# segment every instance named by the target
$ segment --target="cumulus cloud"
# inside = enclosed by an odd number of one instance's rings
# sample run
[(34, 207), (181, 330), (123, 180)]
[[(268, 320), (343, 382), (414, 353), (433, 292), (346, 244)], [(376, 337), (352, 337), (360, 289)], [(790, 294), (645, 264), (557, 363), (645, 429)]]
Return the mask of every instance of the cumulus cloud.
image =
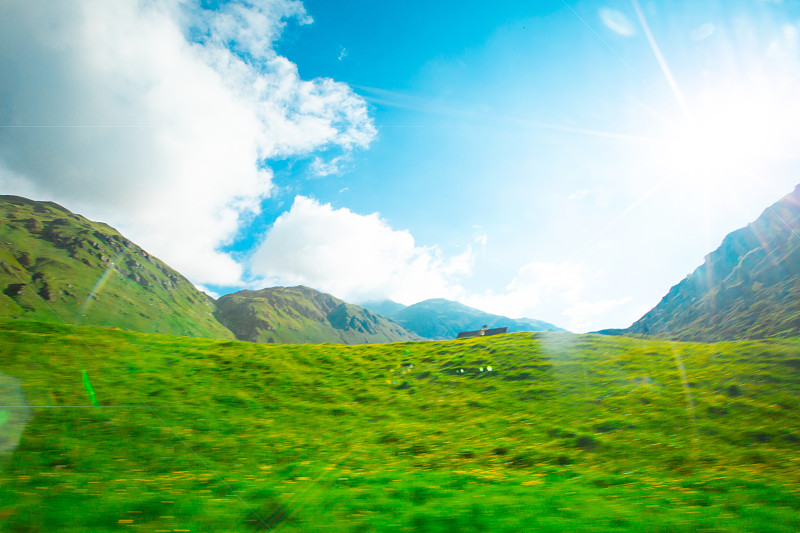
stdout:
[(462, 291), (457, 281), (470, 273), (473, 261), (472, 249), (468, 249), (460, 255), (447, 258), (438, 248), (417, 246), (409, 231), (393, 229), (375, 213), (368, 215), (360, 215), (345, 208), (335, 209), (329, 204), (321, 204), (313, 199), (297, 196), (291, 209), (277, 219), (251, 258), (250, 265), (253, 274), (264, 278), (262, 285), (288, 285), (305, 284), (349, 301), (364, 301), (374, 298), (387, 298), (409, 304), (433, 297), (456, 298)]
[(490, 312), (515, 318), (524, 317), (544, 320), (571, 331), (583, 332), (597, 324), (597, 319), (612, 309), (630, 302), (630, 298), (626, 297), (614, 300), (593, 301), (586, 296), (587, 289), (602, 273), (592, 271), (584, 263), (535, 261), (527, 264), (520, 268), (510, 283), (502, 290), (464, 296), (463, 301), (468, 305)]
[(233, 238), (243, 217), (256, 212), (271, 189), (270, 158), (327, 153), (341, 154), (369, 145), (376, 133), (364, 101), (346, 85), (329, 79), (301, 80), (295, 65), (273, 51), (288, 16), (306, 24), (311, 21), (300, 2), (288, 0), (233, 0), (214, 10), (203, 9), (198, 1), (172, 0), (157, 2), (86, 0), (35, 2), (8, 0), (0, 6), (0, 164), (0, 191), (56, 201), (89, 217), (108, 222), (199, 284), (231, 285), (241, 282), (242, 267), (218, 249)]
[(513, 280), (501, 291), (473, 295), (468, 297), (465, 303), (489, 312), (512, 317), (526, 317), (549, 320), (543, 316), (550, 315), (552, 309), (562, 309), (564, 303), (577, 301), (585, 287), (589, 275), (586, 268), (583, 264), (568, 262), (537, 262), (527, 264), (520, 268)]
[(221, 295), (218, 293), (207, 288), (207, 287), (200, 285), (195, 285), (195, 288), (200, 291), (204, 293), (210, 297), (214, 299), (218, 299)]
[(632, 297), (622, 297), (624, 298), (595, 301), (580, 301), (576, 302), (568, 308), (564, 310), (563, 314), (567, 317), (573, 331), (585, 331), (591, 328), (597, 323), (598, 319), (608, 315), (609, 312), (632, 301)]
[(606, 7), (601, 7), (598, 12), (600, 18), (604, 25), (617, 34), (626, 37), (634, 36), (636, 32), (634, 25), (622, 12)]

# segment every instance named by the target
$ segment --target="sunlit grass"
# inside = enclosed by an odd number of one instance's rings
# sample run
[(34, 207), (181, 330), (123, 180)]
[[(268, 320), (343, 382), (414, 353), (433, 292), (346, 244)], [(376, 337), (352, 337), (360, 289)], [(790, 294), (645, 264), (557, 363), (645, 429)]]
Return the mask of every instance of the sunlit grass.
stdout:
[[(14, 453), (2, 457), (0, 485), (0, 531), (117, 531), (122, 529), (212, 531), (371, 531), (390, 530), (457, 531), (796, 531), (800, 526), (800, 433), (798, 415), (800, 342), (793, 340), (715, 344), (683, 344), (587, 335), (521, 333), (473, 340), (356, 346), (327, 345), (275, 346), (151, 335), (96, 328), (69, 329), (55, 324), (7, 320), (0, 323), (0, 372), (20, 380), (34, 412)], [(82, 381), (82, 368), (88, 370), (100, 407), (93, 407)], [(684, 364), (685, 380), (676, 362), (676, 350)]]

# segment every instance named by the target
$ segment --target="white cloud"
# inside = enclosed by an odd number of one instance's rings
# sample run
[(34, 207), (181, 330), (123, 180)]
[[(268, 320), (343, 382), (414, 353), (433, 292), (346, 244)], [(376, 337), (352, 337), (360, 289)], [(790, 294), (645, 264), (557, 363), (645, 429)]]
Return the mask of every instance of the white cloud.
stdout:
[(446, 258), (438, 248), (417, 246), (411, 234), (404, 230), (394, 230), (377, 214), (359, 215), (345, 208), (335, 209), (329, 204), (321, 204), (310, 198), (297, 195), (291, 210), (279, 216), (250, 260), (253, 275), (264, 276), (263, 285), (287, 285), (304, 284), (330, 293), (348, 301), (363, 301), (374, 298), (387, 298), (409, 304), (433, 297), (456, 298), (462, 291), (456, 281), (470, 273), (473, 260), (471, 247), (458, 256)]
[(594, 302), (584, 301), (578, 301), (564, 311), (563, 314), (568, 318), (571, 325), (571, 330), (579, 332), (586, 331), (593, 328), (597, 321), (608, 315), (610, 311), (631, 302), (632, 297), (625, 297), (623, 298), (598, 301)]
[(310, 165), (310, 170), (314, 177), (325, 177), (331, 175), (341, 175), (352, 160), (348, 155), (343, 155), (334, 157), (326, 161), (322, 158), (318, 156), (315, 156)]
[(297, 0), (247, 0), (243, 2), (234, 1), (222, 4), (214, 17), (208, 17), (208, 11), (190, 3), (191, 9), (185, 13), (191, 18), (189, 23), (193, 29), (195, 39), (201, 42), (213, 43), (216, 48), (230, 47), (237, 52), (259, 59), (272, 58), (276, 55), (273, 49), (274, 42), (278, 40), (285, 24), (283, 20), (287, 18), (293, 18), (302, 24), (309, 24), (314, 21), (306, 12), (301, 2)]
[(522, 267), (517, 275), (507, 288), (510, 292), (524, 293), (531, 299), (531, 303), (534, 304), (541, 300), (555, 297), (575, 300), (586, 285), (587, 274), (585, 265), (568, 262), (559, 263), (551, 262), (532, 262)]
[(204, 293), (215, 300), (220, 298), (221, 295), (216, 292), (211, 290), (204, 286), (200, 285), (195, 285), (195, 288), (200, 291)]
[(491, 291), (466, 297), (464, 303), (489, 312), (514, 318), (525, 317), (547, 320), (563, 327), (563, 318), (559, 325), (560, 312), (568, 302), (576, 302), (585, 288), (588, 275), (585, 265), (569, 262), (532, 262), (519, 269), (517, 275), (502, 291), (496, 292)]
[(597, 328), (598, 319), (611, 310), (632, 301), (629, 297), (612, 300), (592, 301), (587, 295), (587, 289), (601, 276), (602, 272), (592, 272), (584, 263), (564, 262), (546, 262), (536, 261), (523, 266), (511, 282), (502, 291), (488, 291), (482, 294), (463, 295), (463, 303), (485, 311), (514, 318), (524, 317), (548, 321), (560, 327), (576, 332), (581, 332)]
[(604, 25), (619, 35), (626, 37), (630, 37), (635, 35), (636, 31), (634, 26), (628, 18), (622, 13), (616, 10), (605, 7), (601, 7), (598, 12), (600, 18)]
[(204, 10), (188, 0), (154, 2), (81, 0), (42, 3), (13, 0), (3, 3), (0, 30), (0, 90), (0, 168), (0, 191), (56, 201), (89, 217), (108, 222), (197, 283), (232, 285), (240, 282), (242, 269), (231, 257), (218, 251), (238, 230), (240, 218), (257, 211), (261, 200), (270, 193), (272, 175), (265, 163), (268, 158), (303, 155), (330, 148), (343, 152), (368, 145), (376, 134), (364, 101), (346, 85), (328, 79), (300, 80), (296, 66), (273, 51), (288, 16), (310, 23), (300, 2), (288, 0), (228, 1), (217, 11)]
[(588, 189), (582, 188), (568, 195), (568, 200), (581, 200), (588, 196), (590, 192), (590, 190)]

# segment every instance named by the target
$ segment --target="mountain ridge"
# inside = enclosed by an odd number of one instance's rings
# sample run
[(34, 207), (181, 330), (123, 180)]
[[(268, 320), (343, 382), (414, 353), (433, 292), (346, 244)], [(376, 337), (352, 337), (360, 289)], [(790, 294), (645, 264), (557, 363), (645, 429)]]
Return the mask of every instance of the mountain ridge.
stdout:
[(425, 338), (436, 340), (454, 339), (459, 332), (477, 330), (486, 324), (489, 328), (508, 327), (509, 333), (525, 331), (566, 331), (548, 322), (528, 318), (514, 319), (499, 315), (495, 315), (454, 301), (441, 298), (434, 298), (403, 307), (388, 317), (407, 329)]
[[(0, 316), (59, 321), (70, 324), (118, 327), (146, 333), (158, 333), (226, 339), (242, 338), (254, 342), (268, 341), (270, 337), (261, 335), (257, 331), (277, 332), (271, 342), (306, 343), (310, 342), (361, 343), (420, 340), (418, 336), (405, 330), (397, 324), (366, 310), (310, 288), (302, 287), (289, 297), (291, 289), (278, 287), (235, 293), (215, 300), (199, 290), (183, 276), (105, 223), (91, 221), (56, 203), (39, 201), (4, 194), (0, 198), (0, 269)], [(283, 292), (283, 300), (279, 309), (253, 309), (238, 314), (245, 323), (237, 324), (229, 320), (235, 302), (269, 292), (273, 296)], [(272, 324), (262, 319), (270, 315)], [(227, 319), (224, 324), (217, 316)]]
[(0, 316), (51, 320), (55, 317), (67, 323), (122, 327), (138, 331), (227, 339), (234, 336), (212, 316), (214, 308), (213, 299), (195, 288), (186, 278), (106, 224), (91, 221), (53, 202), (40, 202), (17, 196), (3, 195), (0, 199), (0, 272)]
[(347, 344), (366, 344), (415, 340), (422, 340), (419, 336), (407, 331), (396, 323), (359, 306), (345, 302), (328, 294), (303, 286), (290, 287), (272, 287), (255, 291), (247, 290), (223, 296), (217, 300), (215, 317), (233, 332), (239, 340), (247, 340), (253, 342), (286, 343), (340, 342)]
[(726, 236), (718, 248), (707, 255), (703, 263), (694, 272), (672, 287), (657, 305), (628, 328), (619, 330), (603, 330), (604, 333), (658, 336), (677, 340), (710, 341), (737, 339), (755, 339), (773, 336), (800, 336), (800, 184), (793, 191), (765, 210), (756, 220)]

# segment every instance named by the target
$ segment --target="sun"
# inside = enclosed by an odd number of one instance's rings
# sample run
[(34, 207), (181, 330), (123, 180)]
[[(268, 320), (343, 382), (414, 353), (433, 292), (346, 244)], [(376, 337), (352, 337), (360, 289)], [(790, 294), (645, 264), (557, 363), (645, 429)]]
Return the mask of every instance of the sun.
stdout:
[(751, 80), (740, 80), (707, 88), (687, 103), (683, 116), (671, 123), (664, 132), (661, 157), (671, 179), (702, 188), (714, 188), (739, 181), (757, 179), (767, 169), (791, 156), (790, 139), (797, 138), (797, 125), (791, 117), (797, 117), (797, 104), (771, 85), (754, 84)]
[[(650, 28), (646, 17), (637, 0), (632, 0), (640, 25), (663, 75), (663, 82), (671, 94), (671, 105), (666, 105), (673, 113), (653, 113), (662, 121), (663, 131), (655, 136), (661, 141), (657, 149), (659, 161), (668, 174), (668, 180), (707, 190), (757, 179), (779, 169), (786, 170), (788, 160), (797, 165), (796, 147), (800, 138), (800, 102), (800, 32), (795, 24), (771, 23), (749, 28), (749, 32), (737, 31), (720, 32), (719, 37), (705, 44), (698, 43), (690, 52), (674, 52), (679, 73), (677, 77)], [(760, 34), (765, 38), (762, 46), (754, 46), (753, 36)]]

